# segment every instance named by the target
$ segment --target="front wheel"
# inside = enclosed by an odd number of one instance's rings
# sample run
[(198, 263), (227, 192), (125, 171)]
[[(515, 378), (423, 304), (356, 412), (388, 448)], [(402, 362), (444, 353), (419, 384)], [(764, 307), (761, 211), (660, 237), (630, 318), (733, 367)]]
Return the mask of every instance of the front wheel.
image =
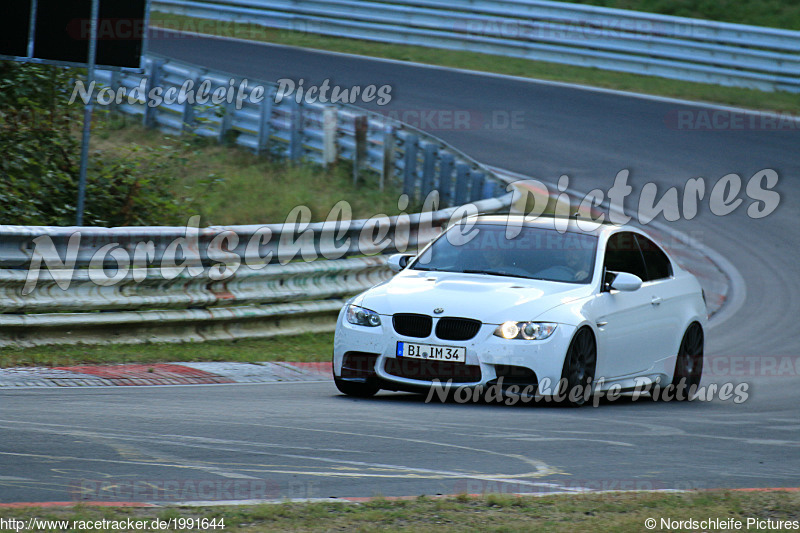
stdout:
[(346, 381), (334, 375), (334, 381), (337, 389), (345, 395), (363, 398), (368, 398), (373, 396), (381, 389), (369, 380), (362, 382)]
[(587, 328), (583, 328), (576, 333), (568, 348), (562, 372), (562, 378), (559, 384), (559, 394), (564, 404), (576, 407), (583, 405), (591, 396), (597, 358), (596, 353), (596, 343), (592, 332)]

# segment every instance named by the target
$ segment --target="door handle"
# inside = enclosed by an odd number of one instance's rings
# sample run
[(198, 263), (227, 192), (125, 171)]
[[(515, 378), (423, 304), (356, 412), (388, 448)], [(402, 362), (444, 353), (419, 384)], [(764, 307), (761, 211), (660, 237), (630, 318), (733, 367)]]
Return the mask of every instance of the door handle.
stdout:
[(655, 296), (651, 299), (651, 303), (653, 306), (657, 306), (661, 304), (662, 302), (662, 298)]

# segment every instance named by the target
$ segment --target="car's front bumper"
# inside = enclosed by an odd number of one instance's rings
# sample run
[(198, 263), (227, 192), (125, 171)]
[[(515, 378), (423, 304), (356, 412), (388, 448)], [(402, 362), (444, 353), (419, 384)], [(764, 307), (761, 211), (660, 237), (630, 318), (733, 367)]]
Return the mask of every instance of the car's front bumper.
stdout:
[[(334, 343), (333, 371), (337, 378), (356, 381), (371, 379), (379, 381), (382, 388), (397, 390), (425, 391), (437, 383), (443, 384), (452, 378), (452, 386), (477, 386), (494, 384), (499, 377), (503, 377), (506, 385), (514, 381), (509, 373), (509, 368), (513, 367), (513, 375), (525, 374), (517, 369), (526, 369), (535, 376), (523, 378), (521, 382), (530, 381), (539, 386), (540, 393), (545, 394), (556, 386), (561, 377), (565, 354), (576, 328), (562, 323), (548, 339), (538, 341), (509, 340), (493, 335), (497, 325), (483, 324), (477, 335), (468, 341), (441, 340), (432, 335), (426, 338), (406, 337), (395, 332), (392, 326), (392, 316), (381, 315), (382, 324), (376, 328), (349, 324), (340, 312)], [(462, 346), (466, 348), (466, 363), (435, 364), (431, 361), (396, 357), (398, 341), (443, 346)], [(354, 372), (348, 367), (342, 368), (345, 354), (349, 354), (347, 360), (351, 362), (353, 353), (363, 354), (369, 367), (362, 367), (360, 372)], [(446, 369), (442, 375), (436, 376), (437, 369)]]

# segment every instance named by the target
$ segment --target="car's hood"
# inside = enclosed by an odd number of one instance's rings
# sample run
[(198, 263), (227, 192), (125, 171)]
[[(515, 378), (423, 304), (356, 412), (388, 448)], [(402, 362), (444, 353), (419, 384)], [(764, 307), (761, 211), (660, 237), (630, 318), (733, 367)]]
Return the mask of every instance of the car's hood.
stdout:
[(508, 320), (534, 320), (545, 311), (591, 294), (591, 286), (517, 278), (442, 272), (408, 271), (397, 274), (394, 278), (363, 293), (353, 303), (373, 310), (382, 315), (392, 315), (398, 313), (415, 313), (433, 315), (434, 309), (442, 308), (441, 316), (456, 316), (478, 319), (485, 323), (499, 324)]

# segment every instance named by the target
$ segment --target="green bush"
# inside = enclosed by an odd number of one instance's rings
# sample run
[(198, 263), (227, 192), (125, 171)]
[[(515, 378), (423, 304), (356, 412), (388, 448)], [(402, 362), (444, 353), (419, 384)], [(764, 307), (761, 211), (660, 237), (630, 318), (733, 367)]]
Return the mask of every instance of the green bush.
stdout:
[[(81, 100), (69, 105), (72, 83), (79, 72), (72, 69), (2, 61), (0, 65), (0, 151), (3, 155), (0, 166), (0, 224), (39, 225), (71, 225), (75, 223), (79, 176), (80, 148), (79, 134), (82, 121)], [(186, 200), (174, 196), (175, 168), (180, 166), (179, 156), (166, 148), (132, 146), (128, 154), (122, 156), (99, 153), (91, 154), (87, 178), (84, 224), (94, 226), (154, 225), (182, 223), (179, 214)]]

